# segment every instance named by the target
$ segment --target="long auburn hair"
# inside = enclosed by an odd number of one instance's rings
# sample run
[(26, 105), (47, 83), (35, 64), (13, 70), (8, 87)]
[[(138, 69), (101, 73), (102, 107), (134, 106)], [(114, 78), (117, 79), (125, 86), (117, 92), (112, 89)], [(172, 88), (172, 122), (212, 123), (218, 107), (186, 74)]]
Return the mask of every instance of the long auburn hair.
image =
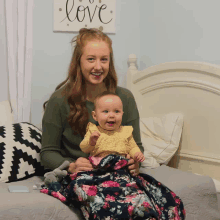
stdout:
[[(85, 80), (81, 72), (80, 61), (83, 52), (83, 48), (88, 41), (97, 40), (106, 42), (108, 44), (110, 51), (110, 55), (109, 72), (104, 81), (106, 87), (108, 91), (115, 93), (117, 85), (117, 77), (114, 65), (112, 45), (111, 39), (105, 34), (99, 30), (94, 28), (89, 29), (85, 28), (81, 28), (77, 36), (72, 39), (71, 43), (76, 45), (75, 46), (74, 50), (69, 67), (68, 74), (67, 78), (61, 83), (56, 87), (55, 91), (62, 87), (66, 83), (67, 83), (63, 91), (63, 95), (65, 95), (67, 99), (70, 109), (69, 115), (67, 119), (72, 129), (74, 134), (79, 134), (82, 136), (84, 136), (86, 132), (86, 127), (89, 120), (89, 115), (88, 111), (86, 107), (86, 91)], [(43, 105), (44, 111), (46, 105), (47, 101)]]

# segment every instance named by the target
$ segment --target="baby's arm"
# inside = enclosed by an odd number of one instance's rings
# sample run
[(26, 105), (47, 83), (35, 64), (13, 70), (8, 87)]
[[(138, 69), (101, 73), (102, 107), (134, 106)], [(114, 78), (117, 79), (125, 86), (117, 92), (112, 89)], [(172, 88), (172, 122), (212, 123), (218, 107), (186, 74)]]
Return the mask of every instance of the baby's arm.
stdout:
[(89, 144), (93, 146), (95, 146), (97, 141), (100, 136), (100, 133), (97, 131), (95, 131), (91, 134)]
[(136, 143), (132, 135), (128, 140), (129, 140), (129, 153), (130, 155), (135, 161), (142, 162), (146, 159), (145, 158), (143, 154), (140, 150), (140, 149)]
[(92, 134), (88, 131), (85, 136), (83, 140), (80, 144), (80, 147), (82, 151), (86, 153), (90, 153), (93, 150), (100, 135), (101, 134), (97, 131), (94, 131)]

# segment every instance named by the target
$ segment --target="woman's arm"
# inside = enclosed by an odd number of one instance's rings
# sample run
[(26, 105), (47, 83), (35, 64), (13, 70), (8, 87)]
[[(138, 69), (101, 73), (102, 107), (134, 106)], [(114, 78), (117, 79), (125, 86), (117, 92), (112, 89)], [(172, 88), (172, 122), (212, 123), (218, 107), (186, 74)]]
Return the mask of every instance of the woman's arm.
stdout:
[[(126, 117), (126, 121), (124, 125), (129, 125), (133, 127), (133, 137), (136, 143), (140, 149), (143, 154), (144, 150), (144, 149), (142, 145), (140, 134), (139, 118), (139, 114), (137, 106), (133, 95), (129, 90), (125, 89), (126, 97), (125, 101), (122, 103), (125, 104), (124, 109), (124, 110)], [(130, 155), (127, 157), (131, 160), (129, 160), (129, 167), (128, 167), (130, 171), (133, 175), (138, 175), (139, 173), (139, 168), (140, 164), (139, 162), (135, 162), (132, 158), (130, 159)]]
[(53, 170), (62, 164), (66, 159), (61, 154), (61, 148), (60, 146), (61, 142), (61, 138), (63, 130), (62, 120), (61, 115), (59, 104), (57, 98), (52, 97), (48, 102), (46, 108), (43, 118), (42, 123), (42, 139), (41, 144), (42, 142), (42, 148), (40, 153), (41, 161), (42, 164), (45, 168)]

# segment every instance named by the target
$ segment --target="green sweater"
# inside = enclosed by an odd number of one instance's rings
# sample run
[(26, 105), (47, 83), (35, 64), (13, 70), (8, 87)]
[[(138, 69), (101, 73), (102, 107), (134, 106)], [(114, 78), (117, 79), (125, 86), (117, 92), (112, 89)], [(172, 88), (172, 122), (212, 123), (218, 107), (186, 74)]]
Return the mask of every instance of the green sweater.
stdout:
[[(78, 134), (74, 135), (70, 126), (68, 123), (67, 118), (69, 114), (70, 108), (65, 97), (61, 94), (64, 88), (61, 88), (53, 93), (48, 102), (46, 108), (43, 118), (42, 123), (42, 148), (40, 154), (41, 158), (41, 162), (44, 167), (52, 170), (56, 168), (62, 164), (65, 160), (69, 160), (71, 162), (75, 161), (78, 157), (88, 157), (89, 154), (83, 153), (79, 147), (80, 143), (84, 138)], [(140, 135), (139, 120), (139, 115), (135, 100), (131, 92), (127, 89), (121, 87), (117, 87), (116, 94), (121, 98), (123, 105), (123, 110), (124, 112), (122, 120), (122, 125), (124, 126), (129, 125), (133, 126), (133, 135), (134, 139), (142, 152), (143, 152), (143, 147), (141, 141)], [(89, 121), (95, 124), (97, 124), (91, 116), (91, 112), (93, 111), (94, 103), (86, 100), (86, 106), (90, 115)]]

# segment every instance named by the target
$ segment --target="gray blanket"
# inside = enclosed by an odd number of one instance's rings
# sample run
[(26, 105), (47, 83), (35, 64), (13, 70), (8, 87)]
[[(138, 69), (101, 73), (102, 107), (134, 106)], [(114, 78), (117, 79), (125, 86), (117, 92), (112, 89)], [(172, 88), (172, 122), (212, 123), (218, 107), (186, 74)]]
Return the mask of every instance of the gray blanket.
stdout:
[(220, 220), (220, 213), (218, 209), (218, 203), (216, 191), (215, 186), (213, 181), (210, 177), (206, 176), (201, 176), (193, 174), (188, 172), (185, 172), (163, 165), (155, 169), (151, 169), (141, 168), (140, 172), (146, 173), (150, 175), (159, 181), (164, 184), (170, 189), (176, 193), (182, 200), (186, 211), (186, 220)]
[[(65, 205), (59, 200), (51, 196), (41, 193), (37, 190), (32, 190), (33, 184), (42, 180), (42, 178), (36, 176), (26, 180), (10, 183), (0, 183), (0, 220), (12, 220), (10, 219), (27, 220), (31, 219), (40, 220), (46, 220), (50, 219), (57, 220), (82, 220), (83, 218), (80, 212), (74, 208), (70, 208)], [(214, 184), (211, 178), (197, 175), (185, 172), (165, 166), (160, 167), (152, 170), (142, 168), (141, 172), (145, 173), (145, 172), (152, 176), (176, 193), (183, 201), (186, 212), (186, 220), (220, 220), (220, 214), (217, 207), (217, 198)], [(10, 193), (8, 190), (8, 185), (21, 185), (29, 187), (30, 193)]]

